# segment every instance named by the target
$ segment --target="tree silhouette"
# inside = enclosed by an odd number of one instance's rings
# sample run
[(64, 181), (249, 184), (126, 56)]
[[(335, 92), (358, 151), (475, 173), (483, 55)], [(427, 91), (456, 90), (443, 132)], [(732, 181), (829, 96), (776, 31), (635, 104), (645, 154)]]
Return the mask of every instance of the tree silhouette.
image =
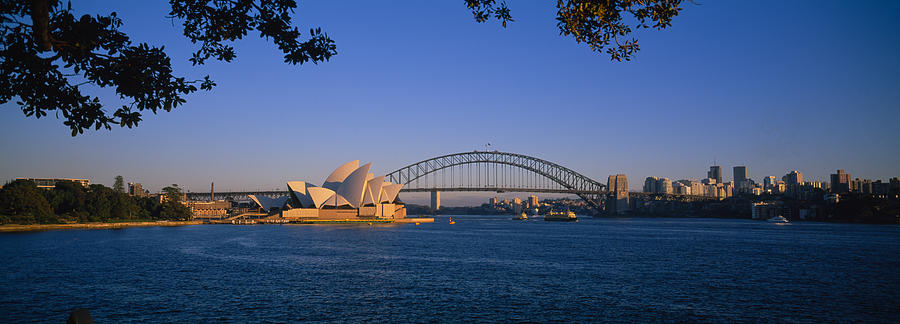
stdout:
[(124, 179), (121, 175), (117, 175), (115, 178), (113, 189), (116, 193), (124, 193), (125, 191), (124, 183)]
[[(134, 42), (118, 28), (124, 23), (116, 14), (76, 17), (72, 12), (71, 3), (57, 0), (0, 1), (0, 104), (14, 100), (27, 117), (43, 118), (51, 111), (69, 127), (73, 136), (90, 129), (138, 126), (146, 112), (170, 111), (186, 102), (183, 96), (201, 90), (210, 90), (216, 85), (208, 76), (199, 80), (190, 80), (175, 75), (164, 47)], [(170, 17), (181, 20), (184, 36), (199, 47), (189, 60), (195, 65), (203, 64), (209, 59), (231, 62), (237, 55), (231, 44), (252, 32), (272, 41), (283, 53), (285, 63), (297, 65), (327, 61), (337, 53), (335, 43), (319, 28), (311, 28), (306, 36), (291, 24), (293, 11), (297, 6), (296, 0), (170, 0)], [(633, 31), (623, 16), (633, 18), (633, 28), (666, 28), (680, 10), (681, 0), (557, 0), (557, 25), (562, 35), (571, 36), (579, 43), (587, 43), (594, 52), (605, 49), (613, 61), (629, 60), (639, 49), (637, 39), (624, 39)], [(497, 18), (505, 28), (513, 20), (510, 8), (503, 2), (498, 4), (493, 0), (464, 0), (478, 23)], [(109, 112), (97, 97), (82, 93), (83, 85), (113, 88), (124, 104)]]

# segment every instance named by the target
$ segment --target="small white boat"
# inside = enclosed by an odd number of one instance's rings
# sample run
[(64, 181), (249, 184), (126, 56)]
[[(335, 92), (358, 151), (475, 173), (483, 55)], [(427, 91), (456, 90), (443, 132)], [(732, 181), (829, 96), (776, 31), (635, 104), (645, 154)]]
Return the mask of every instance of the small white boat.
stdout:
[(514, 220), (527, 220), (528, 218), (525, 212), (523, 212), (518, 215), (512, 218)]
[(789, 220), (782, 216), (778, 216), (774, 217), (767, 219), (767, 222), (772, 223), (789, 223)]

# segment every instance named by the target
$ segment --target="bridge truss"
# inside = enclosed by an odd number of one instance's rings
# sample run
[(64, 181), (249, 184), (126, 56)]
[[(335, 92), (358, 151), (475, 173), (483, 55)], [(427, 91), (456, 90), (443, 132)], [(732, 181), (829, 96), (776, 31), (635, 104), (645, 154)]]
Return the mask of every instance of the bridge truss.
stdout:
[(493, 151), (473, 151), (440, 156), (411, 164), (386, 175), (386, 181), (404, 184), (402, 192), (449, 191), (535, 192), (575, 194), (599, 211), (606, 192), (605, 185), (558, 164), (534, 157), (513, 153)]

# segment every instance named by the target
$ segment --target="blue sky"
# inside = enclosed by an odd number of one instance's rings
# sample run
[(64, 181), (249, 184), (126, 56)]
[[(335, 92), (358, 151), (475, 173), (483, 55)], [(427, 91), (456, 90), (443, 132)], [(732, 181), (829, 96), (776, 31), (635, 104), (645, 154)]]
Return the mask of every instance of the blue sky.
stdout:
[[(463, 1), (302, 1), (294, 23), (303, 31), (320, 26), (336, 41), (338, 54), (322, 65), (285, 65), (276, 47), (252, 34), (236, 44), (238, 57), (234, 62), (192, 67), (187, 59), (196, 46), (181, 37), (180, 22), (165, 18), (169, 8), (165, 1), (131, 1), (111, 6), (109, 1), (72, 1), (76, 13), (118, 13), (133, 41), (166, 46), (178, 73), (193, 79), (208, 74), (219, 84), (212, 92), (189, 95), (187, 104), (169, 113), (146, 115), (139, 128), (92, 132), (72, 138), (60, 120), (26, 118), (14, 104), (0, 105), (0, 178), (31, 177), (78, 177), (110, 185), (117, 174), (155, 191), (174, 182), (194, 191), (206, 191), (213, 180), (219, 190), (283, 188), (286, 180), (322, 181), (333, 168), (351, 159), (374, 162), (375, 171), (382, 174), (429, 157), (480, 148), (490, 141), (494, 149), (531, 155), (553, 161), (604, 182), (608, 174), (627, 173), (632, 189), (639, 189), (646, 176), (701, 179), (714, 159), (730, 174), (732, 165), (747, 165), (753, 179), (800, 170), (807, 179), (824, 180), (838, 167), (857, 177), (883, 180), (900, 174), (900, 1), (704, 1), (687, 4), (670, 29), (638, 31), (641, 50), (632, 62), (618, 63), (557, 32), (554, 1), (508, 1), (516, 21), (504, 29), (498, 23), (476, 24)], [(111, 107), (120, 103), (106, 89), (94, 91)]]

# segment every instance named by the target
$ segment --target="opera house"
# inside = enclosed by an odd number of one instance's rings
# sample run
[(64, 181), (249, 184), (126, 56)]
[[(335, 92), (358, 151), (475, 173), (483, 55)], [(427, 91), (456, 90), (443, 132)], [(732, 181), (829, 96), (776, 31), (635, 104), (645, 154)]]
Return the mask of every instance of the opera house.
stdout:
[(396, 199), (403, 185), (384, 182), (385, 176), (376, 177), (370, 171), (372, 162), (359, 167), (359, 159), (340, 166), (329, 175), (321, 186), (316, 186), (307, 181), (287, 181), (289, 195), (276, 198), (250, 195), (250, 198), (269, 214), (280, 213), (281, 217), (287, 220), (369, 220), (406, 218), (406, 207)]

